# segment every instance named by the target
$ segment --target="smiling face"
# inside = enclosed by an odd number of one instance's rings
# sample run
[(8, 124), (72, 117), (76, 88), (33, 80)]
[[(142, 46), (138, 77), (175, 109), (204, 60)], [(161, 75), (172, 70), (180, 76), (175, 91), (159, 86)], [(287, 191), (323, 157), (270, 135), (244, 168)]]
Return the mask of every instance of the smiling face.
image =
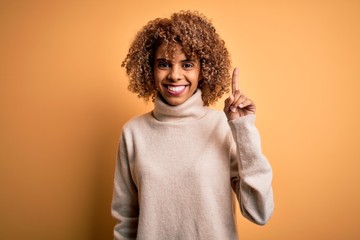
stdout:
[(183, 103), (191, 97), (195, 92), (198, 86), (199, 79), (200, 73), (200, 63), (198, 59), (188, 59), (185, 55), (180, 44), (176, 44), (176, 50), (172, 59), (166, 58), (166, 46), (163, 44), (158, 47), (155, 55), (154, 68), (154, 75), (156, 87), (158, 91), (166, 102), (171, 105), (175, 106), (179, 105)]

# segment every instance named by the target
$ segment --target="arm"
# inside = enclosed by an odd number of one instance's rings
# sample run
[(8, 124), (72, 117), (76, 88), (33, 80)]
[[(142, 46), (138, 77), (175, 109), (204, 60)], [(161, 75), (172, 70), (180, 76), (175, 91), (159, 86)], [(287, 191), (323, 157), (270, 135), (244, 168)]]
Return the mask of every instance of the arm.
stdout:
[(253, 101), (245, 96), (238, 86), (238, 70), (236, 67), (233, 72), (231, 84), (231, 95), (225, 100), (224, 111), (227, 117), (235, 143), (232, 153), (231, 172), (232, 187), (234, 190), (240, 203), (240, 208), (243, 216), (256, 223), (262, 225), (266, 223), (272, 214), (274, 208), (272, 186), (272, 170), (270, 164), (263, 155), (261, 149), (260, 137), (254, 123), (255, 119), (256, 106)]
[(114, 186), (112, 204), (111, 212), (113, 217), (117, 220), (114, 230), (114, 239), (119, 240), (132, 239), (136, 239), (137, 231), (139, 210), (138, 201), (137, 189), (133, 180), (130, 169), (128, 151), (126, 144), (125, 139), (123, 134), (120, 141), (118, 149), (115, 173)]
[(268, 221), (272, 214), (274, 207), (272, 187), (272, 170), (270, 164), (262, 153), (261, 150), (260, 136), (254, 124), (255, 118), (254, 114), (244, 117), (238, 118), (229, 122), (233, 137), (235, 141), (235, 150), (233, 151), (231, 175), (232, 177), (232, 187), (235, 192), (240, 204), (240, 208), (242, 215), (251, 221), (258, 224), (263, 225)]

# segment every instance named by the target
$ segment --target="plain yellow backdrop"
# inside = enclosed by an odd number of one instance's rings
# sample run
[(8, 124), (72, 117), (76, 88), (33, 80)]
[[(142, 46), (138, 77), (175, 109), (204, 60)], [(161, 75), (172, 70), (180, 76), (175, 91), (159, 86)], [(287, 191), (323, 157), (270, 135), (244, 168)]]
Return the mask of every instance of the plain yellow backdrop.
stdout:
[[(198, 10), (209, 17), (226, 43), (231, 55), (233, 65), (240, 68), (240, 88), (257, 103), (257, 125), (261, 133), (263, 150), (273, 167), (274, 175), (275, 212), (269, 223), (261, 228), (240, 217), (238, 221), (241, 239), (291, 240), (316, 239), (360, 239), (360, 233), (360, 172), (360, 126), (360, 99), (360, 2), (355, 0), (301, 1), (230, 0), (208, 1), (185, 0), (181, 1), (90, 1), (0, 1), (0, 182), (0, 239), (104, 240), (112, 238), (113, 220), (110, 215), (110, 209), (116, 148), (122, 125), (132, 117), (151, 110), (152, 104), (147, 104), (127, 91), (127, 77), (120, 65), (135, 34), (148, 21), (157, 17), (168, 17), (172, 12), (184, 9)], [(222, 109), (222, 100), (214, 108)]]

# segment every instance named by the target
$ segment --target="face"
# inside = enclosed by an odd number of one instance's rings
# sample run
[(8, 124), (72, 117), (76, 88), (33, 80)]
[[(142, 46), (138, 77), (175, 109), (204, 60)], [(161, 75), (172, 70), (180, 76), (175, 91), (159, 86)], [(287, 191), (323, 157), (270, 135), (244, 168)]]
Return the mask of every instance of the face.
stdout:
[(195, 92), (198, 86), (199, 79), (200, 73), (200, 63), (198, 59), (188, 59), (183, 52), (181, 45), (177, 44), (176, 47), (176, 51), (174, 57), (170, 60), (165, 57), (166, 48), (164, 45), (160, 45), (157, 50), (155, 55), (154, 68), (154, 73), (155, 83), (158, 91), (166, 102), (171, 105), (175, 106), (179, 105), (183, 103), (191, 97)]

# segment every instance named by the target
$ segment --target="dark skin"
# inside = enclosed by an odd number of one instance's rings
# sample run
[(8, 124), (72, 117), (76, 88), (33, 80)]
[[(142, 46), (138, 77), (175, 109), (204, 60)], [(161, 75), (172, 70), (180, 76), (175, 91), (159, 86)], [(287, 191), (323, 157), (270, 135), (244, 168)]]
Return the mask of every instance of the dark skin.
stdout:
[(256, 109), (254, 102), (245, 95), (244, 94), (239, 88), (238, 81), (239, 72), (238, 68), (235, 68), (232, 75), (231, 88), (231, 93), (229, 97), (225, 100), (224, 109), (224, 111), (229, 121), (232, 120), (237, 119), (237, 118), (249, 115), (255, 115)]

